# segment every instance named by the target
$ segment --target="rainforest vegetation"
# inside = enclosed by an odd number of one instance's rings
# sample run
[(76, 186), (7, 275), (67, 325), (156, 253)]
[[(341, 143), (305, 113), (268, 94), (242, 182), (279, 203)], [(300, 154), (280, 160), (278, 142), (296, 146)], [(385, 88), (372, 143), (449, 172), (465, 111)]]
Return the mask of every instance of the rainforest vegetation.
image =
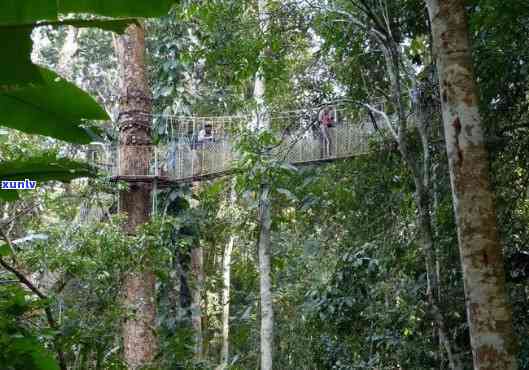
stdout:
[[(525, 0), (181, 0), (1, 0), (0, 5), (0, 211), (0, 370), (213, 369), (309, 370), (390, 369), (512, 370), (529, 368), (529, 3)], [(299, 159), (279, 155), (286, 142), (296, 148)], [(222, 171), (205, 171), (207, 163), (216, 163)]]

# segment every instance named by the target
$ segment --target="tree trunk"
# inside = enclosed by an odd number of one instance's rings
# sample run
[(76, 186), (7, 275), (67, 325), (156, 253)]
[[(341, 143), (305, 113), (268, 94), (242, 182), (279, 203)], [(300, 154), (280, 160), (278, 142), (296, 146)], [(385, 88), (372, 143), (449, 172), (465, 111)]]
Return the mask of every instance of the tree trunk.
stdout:
[(507, 296), (502, 253), (497, 228), (494, 197), (489, 178), (489, 166), (480, 115), (478, 110), (479, 98), (473, 68), (466, 16), (463, 0), (426, 0), (431, 21), (440, 85), (444, 126), (449, 164), (454, 208), (457, 225), (472, 350), (475, 369), (517, 369), (512, 322), (512, 315)]
[(72, 66), (74, 57), (78, 50), (79, 46), (77, 40), (78, 35), (80, 29), (72, 26), (66, 26), (65, 29), (66, 34), (64, 42), (59, 52), (59, 56), (57, 68), (57, 72), (64, 78), (69, 80), (73, 80), (73, 70)]
[(203, 247), (196, 247), (191, 250), (191, 259), (193, 282), (191, 292), (192, 299), (191, 306), (191, 319), (194, 336), (194, 352), (195, 360), (199, 362), (203, 360), (203, 341), (202, 318), (202, 307), (201, 307), (204, 282)]
[[(271, 222), (270, 184), (266, 178), (261, 185), (259, 193), (259, 218), (260, 232), (258, 244), (260, 289), (261, 325), (260, 334), (261, 370), (271, 370), (273, 366), (273, 331), (274, 321), (272, 295), (271, 268)], [(270, 122), (265, 100), (266, 84), (263, 67), (261, 66), (258, 70), (255, 77), (254, 95), (258, 128), (268, 130), (270, 129)], [(269, 21), (267, 11), (267, 0), (258, 0), (258, 11), (260, 30), (265, 36), (269, 30)], [(266, 48), (261, 53), (260, 58), (262, 62), (270, 50)], [(271, 155), (268, 152), (264, 155)]]
[[(143, 28), (132, 24), (124, 35), (116, 39), (115, 46), (120, 68), (119, 133), (119, 175), (124, 176), (145, 175), (149, 174), (149, 166), (152, 155), (150, 124), (151, 102), (150, 92), (145, 71), (144, 57), (145, 45)], [(125, 278), (124, 287), (125, 298), (124, 303), (127, 313), (123, 328), (124, 359), (130, 369), (135, 370), (150, 364), (154, 358), (156, 349), (155, 324), (155, 277), (150, 266), (146, 265), (129, 272)], [(130, 183), (129, 190), (120, 194), (120, 209), (127, 214), (127, 221), (123, 230), (129, 234), (134, 234), (138, 226), (149, 221), (151, 210), (151, 184), (142, 182)]]
[(258, 251), (259, 257), (260, 291), (261, 319), (260, 343), (261, 349), (261, 370), (272, 370), (273, 338), (273, 328), (274, 322), (272, 297), (271, 266), (271, 220), (270, 187), (267, 185), (263, 185), (260, 194), (260, 214), (259, 216), (260, 230)]
[[(222, 344), (220, 356), (220, 363), (217, 369), (220, 370), (225, 369), (228, 365), (230, 360), (229, 349), (230, 310), (231, 267), (232, 254), (236, 239), (235, 232), (229, 238), (228, 242), (224, 248), (222, 262), (222, 275), (223, 285), (221, 293), (222, 315)], [(226, 200), (226, 204), (224, 205), (222, 214), (233, 222), (236, 220), (236, 205), (237, 199), (235, 187), (236, 183), (234, 178), (231, 185), (231, 189), (229, 195)]]
[[(422, 166), (422, 170), (415, 173), (416, 198), (416, 202), (418, 209), (418, 223), (421, 236), (428, 281), (427, 297), (430, 310), (438, 332), (440, 344), (446, 352), (450, 369), (453, 370), (461, 370), (463, 366), (460, 360), (459, 355), (455, 349), (456, 345), (449, 340), (449, 332), (443, 312), (441, 311), (440, 296), (440, 277), (437, 267), (437, 258), (433, 235), (432, 208), (433, 199), (432, 192), (431, 160), (430, 145), (431, 130), (428, 129), (428, 125), (432, 118), (428, 109), (426, 112), (420, 108), (415, 111), (416, 117), (416, 125), (420, 137), (423, 150)], [(421, 101), (420, 107), (424, 106)], [(422, 172), (422, 179), (419, 177)]]
[(437, 328), (439, 335), (439, 340), (447, 355), (449, 366), (451, 370), (461, 370), (463, 368), (458, 355), (454, 349), (454, 345), (449, 338), (449, 333), (444, 315), (440, 309), (439, 294), (439, 275), (436, 268), (436, 259), (433, 238), (433, 233), (431, 225), (430, 198), (423, 189), (417, 191), (418, 217), (418, 224), (422, 241), (421, 241), (423, 252), (425, 255), (425, 262), (428, 285), (427, 290), (427, 297), (430, 313)]
[(409, 138), (406, 111), (403, 100), (402, 84), (400, 74), (401, 58), (398, 45), (393, 40), (389, 40), (383, 47), (387, 70), (390, 77), (392, 93), (392, 102), (397, 109), (398, 131), (396, 138), (402, 158), (412, 173), (415, 187), (415, 202), (417, 209), (417, 226), (421, 241), (420, 245), (424, 255), (427, 280), (427, 302), (431, 316), (439, 332), (439, 338), (447, 354), (450, 369), (455, 370), (463, 368), (449, 338), (446, 321), (440, 307), (437, 293), (439, 288), (439, 277), (436, 273), (435, 264), (435, 250), (432, 227), (431, 212), (432, 199), (430, 194), (431, 182), (430, 169), (431, 165), (429, 143), (429, 133), (427, 129), (427, 118), (424, 111), (416, 110), (415, 115), (416, 126), (420, 137), (423, 151), (422, 166), (417, 157), (413, 154), (408, 145)]
[(223, 309), (222, 314), (222, 339), (221, 362), (221, 368), (225, 368), (229, 362), (229, 336), (230, 320), (229, 322), (230, 314), (230, 296), (231, 274), (231, 260), (232, 252), (235, 241), (235, 237), (232, 235), (224, 249), (223, 262), (223, 278), (222, 301), (222, 305)]

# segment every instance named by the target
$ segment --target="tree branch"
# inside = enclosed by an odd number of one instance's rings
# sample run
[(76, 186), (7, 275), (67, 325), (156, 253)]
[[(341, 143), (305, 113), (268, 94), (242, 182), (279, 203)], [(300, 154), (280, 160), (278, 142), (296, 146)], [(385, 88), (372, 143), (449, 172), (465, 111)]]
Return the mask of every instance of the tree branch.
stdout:
[[(0, 265), (6, 270), (14, 274), (20, 283), (27, 287), (27, 288), (41, 299), (48, 300), (48, 296), (39, 290), (23, 273), (19, 271), (8, 263), (2, 258), (0, 256)], [(63, 352), (57, 336), (54, 341), (61, 370), (67, 370), (66, 364)], [(45, 307), (44, 309), (47, 321), (50, 328), (54, 329), (58, 329), (58, 326), (49, 307)], [(2, 237), (11, 248), (13, 248), (11, 241), (0, 227), (0, 233)]]

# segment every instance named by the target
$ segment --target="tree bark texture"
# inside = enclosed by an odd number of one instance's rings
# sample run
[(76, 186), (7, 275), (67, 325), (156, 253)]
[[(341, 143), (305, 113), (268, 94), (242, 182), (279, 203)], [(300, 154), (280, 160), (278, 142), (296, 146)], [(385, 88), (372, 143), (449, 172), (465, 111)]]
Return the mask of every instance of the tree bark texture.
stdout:
[[(221, 294), (222, 314), (222, 343), (220, 357), (220, 365), (216, 368), (219, 370), (225, 369), (228, 365), (230, 360), (229, 349), (230, 314), (230, 299), (231, 277), (231, 264), (233, 249), (236, 242), (236, 234), (231, 234), (224, 248), (222, 262), (222, 280), (223, 282)], [(236, 217), (236, 207), (237, 197), (235, 187), (236, 183), (234, 178), (232, 182), (230, 191), (225, 203), (223, 215), (229, 218), (235, 223)]]
[[(115, 47), (120, 67), (119, 130), (119, 175), (149, 175), (149, 165), (152, 156), (150, 118), (152, 101), (146, 75), (144, 57), (145, 49), (144, 30), (141, 26), (131, 25), (124, 34), (115, 40)], [(135, 270), (129, 272), (125, 278), (124, 287), (124, 303), (127, 313), (123, 326), (124, 359), (129, 369), (136, 370), (150, 364), (154, 358), (156, 350), (155, 323), (155, 277), (150, 266), (140, 266)], [(124, 230), (128, 234), (134, 234), (138, 226), (149, 221), (151, 210), (151, 183), (130, 183), (129, 190), (120, 194), (120, 210), (128, 215)]]
[(66, 26), (65, 29), (66, 34), (64, 42), (59, 52), (59, 58), (57, 66), (57, 70), (60, 75), (66, 79), (72, 80), (73, 75), (73, 60), (75, 55), (78, 51), (79, 47), (77, 40), (79, 33), (80, 29), (72, 26)]
[(204, 283), (204, 274), (203, 251), (203, 247), (196, 247), (191, 250), (191, 262), (193, 279), (191, 293), (192, 298), (191, 307), (191, 319), (194, 336), (194, 355), (196, 361), (202, 361), (204, 351), (203, 346), (202, 310), (202, 299)]
[(271, 370), (273, 362), (273, 331), (274, 321), (272, 295), (271, 266), (271, 226), (272, 222), (271, 218), (270, 187), (267, 185), (263, 185), (260, 194), (259, 220), (260, 226), (260, 230), (258, 250), (259, 258), (260, 292), (261, 322), (260, 338), (261, 356), (261, 370)]
[(463, 274), (471, 343), (475, 369), (517, 369), (512, 322), (512, 315), (507, 296), (502, 252), (498, 234), (494, 196), (490, 185), (489, 165), (480, 114), (478, 109), (479, 97), (474, 74), (464, 0), (426, 0), (431, 22), (439, 77), (443, 117), (455, 215), (458, 228), (458, 237)]
[[(260, 287), (261, 327), (260, 332), (260, 370), (271, 370), (273, 367), (273, 333), (274, 321), (272, 295), (271, 262), (271, 208), (270, 195), (271, 187), (267, 179), (261, 185), (259, 193), (259, 221), (260, 231), (258, 243)], [(256, 115), (258, 118), (258, 129), (270, 130), (270, 122), (265, 98), (266, 90), (266, 80), (263, 67), (261, 66), (255, 75), (254, 97), (256, 105)], [(261, 33), (265, 35), (269, 32), (269, 17), (267, 11), (267, 0), (258, 0), (258, 13), (260, 29)], [(259, 57), (262, 63), (269, 52), (269, 48), (265, 48), (261, 53)]]
[(231, 235), (224, 250), (223, 259), (223, 278), (222, 301), (222, 305), (223, 309), (222, 314), (222, 338), (221, 361), (221, 368), (225, 368), (229, 362), (229, 340), (230, 318), (230, 296), (231, 274), (231, 259), (233, 248), (235, 241), (235, 236)]

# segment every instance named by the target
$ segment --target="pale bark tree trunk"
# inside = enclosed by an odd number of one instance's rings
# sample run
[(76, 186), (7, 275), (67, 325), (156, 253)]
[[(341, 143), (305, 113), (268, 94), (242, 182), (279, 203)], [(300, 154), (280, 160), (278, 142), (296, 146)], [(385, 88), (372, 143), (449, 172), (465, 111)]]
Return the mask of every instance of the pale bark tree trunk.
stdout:
[[(271, 216), (270, 185), (266, 180), (261, 186), (259, 193), (259, 221), (260, 231), (258, 243), (260, 290), (261, 323), (260, 338), (261, 360), (261, 370), (272, 370), (273, 336), (273, 330), (274, 322), (272, 298), (271, 267)], [(256, 91), (261, 88), (264, 94), (264, 81), (256, 78)], [(266, 117), (266, 113), (260, 113), (261, 117)], [(266, 119), (265, 127), (268, 128), (268, 121)], [(264, 102), (264, 97), (260, 97)], [(260, 100), (256, 99), (257, 103)]]
[(508, 302), (502, 253), (498, 232), (494, 196), (490, 185), (489, 165), (479, 109), (479, 97), (474, 74), (466, 14), (463, 0), (426, 0), (431, 23), (439, 77), (443, 117), (455, 215), (458, 228), (458, 237), (463, 274), (471, 343), (475, 369), (516, 369), (517, 365), (512, 323), (512, 313)]
[[(193, 332), (194, 348), (193, 352), (195, 362), (202, 362), (206, 355), (205, 346), (206, 342), (204, 336), (204, 330), (202, 321), (203, 317), (203, 301), (205, 276), (204, 267), (204, 251), (202, 246), (198, 244), (191, 249), (191, 282), (190, 286), (191, 290), (191, 321)], [(204, 61), (200, 60), (193, 66), (193, 70), (190, 78), (187, 84), (188, 93), (192, 96), (198, 96), (202, 79), (202, 70), (204, 66)], [(193, 29), (188, 29), (189, 35), (194, 42), (199, 43), (198, 39), (195, 35)], [(195, 183), (192, 189), (194, 193), (200, 191), (200, 183)], [(203, 161), (199, 160), (200, 166), (200, 171), (202, 171), (204, 165)], [(197, 207), (199, 202), (194, 202), (191, 207)]]
[(204, 352), (203, 347), (202, 309), (202, 298), (204, 282), (203, 250), (202, 247), (194, 247), (191, 251), (191, 259), (193, 282), (192, 280), (191, 299), (191, 319), (194, 336), (194, 351), (195, 361), (199, 362), (202, 361)]
[(264, 184), (261, 189), (259, 203), (260, 203), (259, 212), (260, 233), (258, 246), (259, 262), (260, 288), (261, 324), (260, 338), (261, 356), (261, 370), (271, 370), (273, 362), (273, 332), (274, 320), (272, 296), (271, 265), (271, 220), (270, 187)]
[[(65, 29), (66, 33), (64, 41), (59, 51), (59, 55), (57, 67), (57, 71), (63, 78), (71, 81), (73, 78), (73, 59), (78, 49), (77, 37), (79, 32), (78, 28), (71, 26), (67, 26)], [(79, 146), (74, 144), (67, 144), (65, 149), (73, 154), (77, 154)], [(71, 183), (65, 183), (63, 184), (66, 196), (72, 196), (72, 187)]]
[(71, 80), (73, 76), (73, 69), (72, 67), (73, 59), (79, 48), (78, 44), (77, 39), (80, 29), (72, 26), (68, 26), (65, 28), (66, 34), (65, 39), (59, 53), (59, 58), (57, 68), (58, 73), (63, 77)]
[[(232, 254), (236, 238), (234, 234), (232, 234), (229, 239), (224, 249), (222, 263), (222, 268), (223, 284), (221, 301), (223, 310), (222, 313), (222, 336), (221, 363), (219, 369), (223, 369), (227, 367), (229, 363), (229, 340), (230, 318), (230, 298), (231, 276), (231, 264)], [(226, 207), (228, 210), (227, 216), (232, 220), (236, 219), (234, 216), (236, 200), (235, 181), (233, 181), (229, 197), (229, 201)]]
[[(223, 250), (222, 263), (222, 288), (219, 296), (219, 300), (222, 306), (221, 333), (222, 342), (221, 345), (219, 365), (214, 369), (219, 370), (227, 369), (230, 359), (229, 333), (230, 329), (230, 302), (231, 280), (231, 263), (233, 250), (237, 239), (234, 233), (229, 238)], [(235, 223), (236, 217), (236, 203), (237, 199), (235, 187), (236, 183), (235, 178), (231, 183), (231, 189), (225, 200), (225, 204), (220, 209), (219, 216), (227, 219)]]
[[(202, 247), (197, 240), (197, 244), (192, 247), (190, 253), (191, 270), (190, 272), (189, 287), (191, 299), (190, 305), (191, 323), (193, 334), (193, 357), (195, 362), (201, 362), (204, 357), (204, 340), (202, 319), (203, 317), (203, 311), (202, 306), (203, 300), (205, 275), (204, 270), (204, 252)], [(192, 192), (194, 193), (198, 192), (200, 188), (200, 184), (195, 183), (192, 187)], [(198, 207), (200, 201), (193, 199), (190, 204), (192, 208)]]
[[(144, 56), (145, 48), (144, 31), (142, 27), (131, 25), (124, 35), (116, 39), (115, 46), (120, 68), (119, 131), (119, 175), (124, 176), (147, 175), (152, 154), (152, 145), (149, 113), (151, 113), (152, 103), (145, 68)], [(124, 283), (125, 307), (127, 311), (127, 317), (123, 325), (123, 335), (124, 357), (129, 369), (136, 370), (148, 365), (153, 361), (156, 349), (155, 324), (155, 277), (151, 266), (140, 266), (126, 275)], [(124, 231), (129, 234), (134, 234), (138, 226), (149, 221), (151, 210), (151, 183), (135, 182), (130, 184), (129, 190), (120, 194), (120, 209), (128, 215)]]
[(221, 369), (225, 368), (229, 363), (229, 340), (230, 318), (230, 296), (231, 274), (231, 260), (233, 248), (235, 241), (235, 236), (231, 235), (225, 247), (223, 255), (223, 279), (222, 302), (223, 311), (222, 312), (222, 338), (221, 361)]
[[(273, 334), (274, 320), (272, 296), (271, 261), (271, 218), (270, 185), (266, 179), (259, 190), (259, 218), (260, 232), (258, 244), (260, 287), (261, 324), (260, 335), (260, 356), (261, 370), (271, 370), (273, 367)], [(256, 74), (254, 89), (254, 97), (256, 105), (256, 112), (258, 128), (263, 129), (270, 129), (270, 121), (268, 115), (265, 98), (266, 88), (266, 82), (263, 69), (261, 66)], [(269, 23), (267, 12), (267, 0), (258, 0), (258, 12), (260, 28), (261, 32), (265, 35), (268, 33)], [(262, 62), (266, 56), (269, 49), (264, 49), (260, 56)]]

